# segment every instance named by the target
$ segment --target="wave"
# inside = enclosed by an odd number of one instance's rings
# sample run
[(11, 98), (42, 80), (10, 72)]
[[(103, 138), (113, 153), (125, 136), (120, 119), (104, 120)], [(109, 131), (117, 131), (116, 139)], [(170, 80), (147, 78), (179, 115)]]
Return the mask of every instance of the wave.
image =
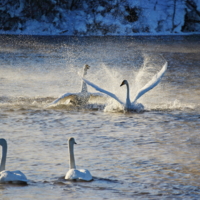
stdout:
[(33, 107), (37, 108), (41, 108), (43, 107), (54, 100), (56, 98), (50, 97), (21, 97), (23, 96), (17, 97), (9, 97), (3, 96), (1, 97), (0, 98), (0, 108), (33, 108)]
[[(94, 111), (100, 111), (114, 113), (123, 113), (124, 111), (124, 107), (114, 100), (109, 98), (103, 102), (102, 100), (98, 102), (98, 100), (94, 102), (90, 102), (87, 104), (83, 106), (75, 106), (71, 104), (59, 104), (53, 105), (49, 107), (48, 106), (52, 101), (56, 99), (55, 97), (21, 97), (23, 96), (17, 97), (9, 97), (4, 96), (0, 97), (0, 108), (25, 109), (39, 109), (58, 110), (79, 111), (83, 110)], [(143, 104), (144, 106), (144, 110), (141, 110), (140, 113), (144, 112), (153, 111), (182, 111), (186, 110), (195, 111), (200, 111), (200, 104), (190, 103), (180, 102), (182, 101), (175, 99), (177, 100), (171, 101), (161, 101), (163, 102), (153, 104), (151, 101), (151, 103)]]
[(146, 107), (147, 110), (168, 111), (173, 111), (190, 110), (200, 110), (200, 104), (188, 103), (182, 102), (179, 100), (175, 99), (174, 101), (169, 101), (161, 104), (153, 105), (149, 106), (151, 107)]

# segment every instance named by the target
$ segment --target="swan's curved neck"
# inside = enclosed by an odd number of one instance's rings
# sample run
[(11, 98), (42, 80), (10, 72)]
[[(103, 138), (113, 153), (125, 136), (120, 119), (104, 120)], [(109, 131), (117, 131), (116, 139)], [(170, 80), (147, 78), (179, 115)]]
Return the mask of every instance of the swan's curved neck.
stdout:
[[(82, 92), (87, 92), (87, 85), (84, 80), (82, 80), (81, 91)], [(83, 79), (87, 73), (87, 72), (84, 68), (83, 71)]]
[(73, 144), (69, 143), (69, 148), (70, 162), (69, 160), (70, 164), (70, 169), (76, 169), (75, 163), (74, 152), (73, 146), (75, 146)]
[(126, 101), (126, 107), (131, 105), (130, 98), (130, 94), (128, 81), (126, 84), (127, 88), (127, 92)]
[(5, 170), (6, 159), (7, 151), (7, 144), (6, 140), (2, 139), (0, 139), (0, 144), (2, 147), (2, 156), (0, 168), (0, 172), (4, 170)]

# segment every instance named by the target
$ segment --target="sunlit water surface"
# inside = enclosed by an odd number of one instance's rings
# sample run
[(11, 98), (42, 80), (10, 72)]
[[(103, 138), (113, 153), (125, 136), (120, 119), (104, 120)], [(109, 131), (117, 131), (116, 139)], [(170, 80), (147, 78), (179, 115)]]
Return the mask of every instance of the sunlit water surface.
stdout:
[[(0, 111), (0, 138), (4, 137), (8, 141), (7, 170), (20, 170), (29, 178), (28, 186), (12, 185), (0, 185), (0, 199), (9, 199), (118, 199), (200, 199), (200, 70), (200, 36), (126, 37), (88, 37), (84, 38), (68, 37), (42, 37), (8, 36), (0, 35)], [(161, 69), (165, 58), (168, 62), (168, 69), (160, 84), (137, 101), (145, 106), (144, 112), (138, 113), (124, 113), (116, 102), (109, 99), (103, 102), (90, 102), (85, 107), (59, 106), (48, 108), (49, 103), (65, 92), (79, 92), (81, 83), (80, 75), (84, 64), (88, 64), (92, 67), (88, 70), (87, 79), (125, 100), (126, 87), (119, 87), (123, 80), (127, 79), (130, 84), (132, 96)], [(94, 178), (93, 182), (70, 182), (63, 179), (69, 167), (68, 158), (68, 145), (66, 140), (70, 137), (74, 137), (77, 143), (75, 147), (75, 156), (77, 168), (89, 169)], [(96, 92), (92, 88), (88, 87), (89, 92)]]

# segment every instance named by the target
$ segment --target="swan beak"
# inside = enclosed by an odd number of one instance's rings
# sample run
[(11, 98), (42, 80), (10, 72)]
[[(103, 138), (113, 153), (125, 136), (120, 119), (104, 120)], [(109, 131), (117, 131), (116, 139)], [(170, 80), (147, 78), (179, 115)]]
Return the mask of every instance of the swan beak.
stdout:
[(86, 69), (89, 69), (90, 67), (87, 63), (85, 66)]
[(123, 81), (120, 86), (120, 87), (124, 85), (125, 84), (124, 81)]

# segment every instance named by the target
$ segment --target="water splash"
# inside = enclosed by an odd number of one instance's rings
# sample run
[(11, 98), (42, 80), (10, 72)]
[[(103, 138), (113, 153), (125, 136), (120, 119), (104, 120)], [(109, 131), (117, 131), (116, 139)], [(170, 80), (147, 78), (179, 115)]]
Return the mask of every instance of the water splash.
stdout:
[[(0, 88), (4, 96), (0, 96), (0, 107), (20, 107), (44, 108), (52, 99), (52, 101), (57, 98), (62, 94), (68, 92), (79, 92), (81, 85), (81, 79), (78, 74), (82, 73), (82, 65), (68, 63), (63, 66), (49, 67), (45, 64), (43, 70), (38, 66), (29, 69), (24, 67), (10, 68), (1, 68), (0, 73), (4, 75), (0, 79), (1, 84)], [(121, 82), (125, 79), (129, 80), (130, 90), (130, 97), (132, 100), (138, 90), (142, 87), (152, 78), (154, 74), (158, 72), (162, 66), (164, 62), (163, 58), (159, 55), (143, 54), (143, 64), (141, 65), (133, 62), (131, 66), (127, 65), (117, 66), (104, 62), (100, 62), (97, 64), (90, 65), (90, 63), (83, 63), (88, 64), (92, 67), (88, 70), (87, 79), (105, 89), (117, 95), (121, 100), (125, 102), (126, 96), (126, 87), (120, 87)], [(145, 106), (145, 110), (162, 109), (166, 110), (179, 109), (198, 109), (199, 106), (186, 101), (185, 99), (180, 101), (179, 103), (175, 102), (176, 97), (171, 91), (172, 86), (170, 82), (167, 82), (168, 78), (167, 74), (162, 78), (161, 83), (152, 90), (148, 92), (137, 101)], [(121, 112), (124, 108), (114, 100), (109, 100), (109, 97), (104, 100), (99, 100), (95, 102), (89, 102), (89, 106), (84, 108), (87, 109), (102, 110), (102, 108), (107, 112)], [(96, 92), (94, 89), (88, 86), (89, 92)]]

